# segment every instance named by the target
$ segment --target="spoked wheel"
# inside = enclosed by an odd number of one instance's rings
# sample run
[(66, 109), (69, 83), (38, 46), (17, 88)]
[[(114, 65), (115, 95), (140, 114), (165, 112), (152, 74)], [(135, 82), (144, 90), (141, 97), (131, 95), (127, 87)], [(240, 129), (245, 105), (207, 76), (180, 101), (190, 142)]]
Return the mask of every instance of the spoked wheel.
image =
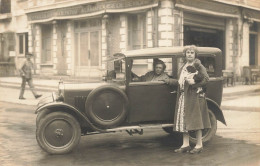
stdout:
[(72, 151), (75, 146), (79, 143), (81, 135), (81, 131), (80, 126), (77, 120), (71, 115), (67, 113), (61, 112), (55, 112), (47, 115), (41, 120), (36, 130), (36, 138), (38, 143), (42, 149), (51, 154), (64, 154), (69, 152)]
[[(208, 108), (209, 112), (209, 116), (211, 124), (211, 128), (207, 129), (203, 129), (202, 132), (202, 139), (203, 143), (207, 143), (215, 134), (217, 129), (217, 121), (215, 116), (213, 112), (209, 109)], [(196, 136), (196, 131), (189, 131), (189, 133), (190, 139), (189, 139), (191, 143), (196, 144), (197, 141)]]

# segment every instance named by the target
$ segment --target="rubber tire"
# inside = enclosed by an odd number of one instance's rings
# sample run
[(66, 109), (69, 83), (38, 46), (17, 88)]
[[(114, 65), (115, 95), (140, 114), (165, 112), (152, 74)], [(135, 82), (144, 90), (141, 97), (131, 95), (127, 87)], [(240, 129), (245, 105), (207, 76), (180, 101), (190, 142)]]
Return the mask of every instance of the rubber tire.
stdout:
[(36, 128), (37, 128), (40, 122), (47, 113), (48, 115), (48, 111), (43, 110), (41, 111), (38, 113), (37, 112), (36, 123)]
[[(202, 132), (202, 140), (203, 144), (205, 144), (209, 141), (210, 141), (212, 137), (216, 134), (217, 128), (217, 120), (213, 112), (209, 109), (208, 108), (209, 114), (209, 116), (211, 124), (211, 128), (209, 129), (203, 129)], [(196, 137), (196, 133), (194, 132), (189, 132), (189, 139), (191, 144), (196, 144), (197, 140)]]
[[(128, 113), (127, 108), (128, 103), (128, 99), (124, 92), (120, 89), (116, 87), (110, 86), (102, 86), (92, 91), (89, 95), (86, 101), (85, 106), (85, 111), (87, 116), (93, 124), (100, 128), (105, 129), (112, 128), (118, 126), (123, 122), (124, 122)], [(114, 103), (118, 103), (120, 102), (122, 108), (118, 110), (117, 108), (117, 111), (118, 115), (113, 116), (113, 119), (106, 119), (98, 115), (97, 110), (96, 113), (92, 106), (95, 106), (95, 102), (97, 97), (100, 97), (99, 104), (98, 106), (104, 105), (102, 106), (108, 105), (112, 107), (118, 105)], [(107, 96), (110, 96), (110, 100), (103, 101), (101, 100), (102, 96), (102, 94), (107, 94)], [(98, 107), (99, 114), (105, 110), (111, 108), (101, 107), (103, 108)], [(115, 97), (113, 99), (112, 95), (113, 96)], [(114, 100), (117, 99), (119, 100)], [(122, 101), (117, 101), (120, 100)], [(116, 112), (111, 112), (114, 113)]]
[[(70, 152), (79, 144), (81, 136), (81, 129), (79, 124), (77, 120), (71, 115), (67, 113), (63, 112), (53, 112), (48, 114), (42, 119), (41, 119), (39, 124), (36, 130), (36, 138), (38, 143), (43, 150), (51, 154), (65, 154)], [(46, 135), (44, 135), (49, 133), (45, 133), (46, 128), (50, 126), (51, 127), (53, 123), (53, 122), (57, 122), (52, 126), (55, 126), (55, 128), (60, 129), (59, 127), (63, 127), (62, 126), (58, 126), (56, 125), (60, 122), (64, 123), (64, 121), (67, 125), (64, 128), (67, 126), (71, 127), (70, 131), (72, 131), (73, 132), (71, 137), (73, 137), (68, 140), (68, 142), (63, 145), (59, 146), (51, 145), (51, 143), (47, 141), (48, 137), (48, 134), (46, 138)], [(56, 139), (55, 141), (60, 143), (62, 141), (61, 137), (58, 141)], [(59, 137), (58, 136), (54, 134), (51, 139), (54, 141), (53, 136)], [(66, 136), (68, 132), (64, 132), (64, 133), (65, 134), (61, 133)]]

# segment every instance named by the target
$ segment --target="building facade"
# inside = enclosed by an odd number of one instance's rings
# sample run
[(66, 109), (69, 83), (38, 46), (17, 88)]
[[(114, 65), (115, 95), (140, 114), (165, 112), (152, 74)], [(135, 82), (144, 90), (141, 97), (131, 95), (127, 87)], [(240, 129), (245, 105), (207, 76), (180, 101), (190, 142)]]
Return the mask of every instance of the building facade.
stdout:
[[(0, 20), (1, 36), (11, 33), (13, 37), (8, 37), (8, 43), (12, 46), (1, 45), (1, 57), (12, 57), (17, 65), (27, 50), (35, 55), (36, 74), (43, 76), (65, 75), (79, 77), (100, 77), (110, 65), (105, 60), (117, 52), (153, 47), (164, 47), (181, 46), (191, 44), (199, 46), (219, 47), (223, 53), (223, 69), (233, 70), (238, 77), (241, 76), (243, 66), (256, 65), (260, 65), (260, 4), (253, 0), (195, 0), (193, 1), (187, 0), (83, 0), (18, 0), (11, 3), (11, 9), (16, 8), (5, 15), (0, 14)], [(145, 62), (138, 64), (142, 67), (146, 66)], [(7, 0), (3, 0), (0, 2), (10, 2)], [(17, 8), (21, 9), (17, 15)], [(2, 41), (7, 40), (2, 37)]]

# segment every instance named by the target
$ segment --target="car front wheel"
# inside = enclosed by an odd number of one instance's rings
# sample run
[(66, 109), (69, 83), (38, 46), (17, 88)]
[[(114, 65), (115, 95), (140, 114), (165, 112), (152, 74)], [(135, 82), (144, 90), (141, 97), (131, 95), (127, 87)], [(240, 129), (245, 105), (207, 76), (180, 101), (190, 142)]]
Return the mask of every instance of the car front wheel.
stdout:
[(54, 112), (47, 115), (42, 119), (41, 119), (39, 124), (36, 130), (36, 138), (38, 143), (42, 149), (51, 154), (64, 154), (69, 152), (72, 151), (75, 146), (77, 146), (80, 140), (81, 135), (81, 131), (80, 126), (77, 120), (71, 115), (67, 113), (63, 112)]

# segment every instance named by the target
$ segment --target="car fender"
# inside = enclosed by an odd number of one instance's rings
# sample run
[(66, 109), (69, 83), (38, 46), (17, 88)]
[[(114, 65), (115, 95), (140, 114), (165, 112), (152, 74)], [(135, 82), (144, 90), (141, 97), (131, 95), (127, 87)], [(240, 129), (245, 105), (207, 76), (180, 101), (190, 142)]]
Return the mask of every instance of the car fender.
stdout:
[(88, 118), (76, 108), (68, 104), (61, 102), (53, 102), (51, 103), (45, 104), (45, 105), (38, 108), (37, 109), (35, 112), (37, 115), (37, 113), (42, 115), (40, 115), (36, 118), (39, 119), (45, 115), (51, 112), (61, 111), (62, 112), (66, 112), (72, 115), (78, 119), (81, 122), (85, 123), (95, 131), (103, 132), (107, 132), (106, 131), (99, 128), (92, 124)]
[(214, 101), (212, 99), (206, 98), (207, 104), (209, 109), (211, 109), (216, 117), (216, 119), (223, 123), (223, 124), (227, 125), (222, 111), (218, 104)]

